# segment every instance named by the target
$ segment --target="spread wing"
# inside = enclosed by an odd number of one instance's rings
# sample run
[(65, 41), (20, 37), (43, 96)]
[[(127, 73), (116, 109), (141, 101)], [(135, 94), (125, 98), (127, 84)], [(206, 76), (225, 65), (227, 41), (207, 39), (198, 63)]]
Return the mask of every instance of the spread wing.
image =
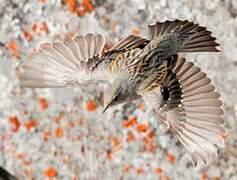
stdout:
[(175, 65), (171, 69), (160, 91), (147, 93), (144, 97), (150, 103), (156, 111), (158, 116), (169, 125), (171, 133), (183, 144), (190, 154), (195, 165), (197, 165), (199, 159), (200, 159), (207, 163), (209, 158), (217, 155), (217, 147), (223, 148), (226, 145), (222, 136), (227, 134), (224, 125), (222, 103), (219, 98), (220, 94), (215, 91), (215, 87), (211, 84), (210, 79), (197, 67), (191, 62), (187, 61), (183, 58), (178, 58)]
[(113, 78), (113, 72), (110, 72), (108, 66), (116, 60), (115, 56), (132, 48), (141, 48), (149, 41), (136, 36), (131, 35), (121, 40), (113, 47), (109, 51), (103, 52), (105, 44), (105, 39), (103, 35), (89, 33), (84, 36), (67, 37), (61, 42), (56, 42), (49, 44), (43, 44), (37, 51), (32, 53), (22, 65), (20, 69), (20, 84), (25, 87), (34, 87), (38, 88), (49, 87), (61, 87), (76, 84), (76, 85), (85, 84), (92, 81), (94, 82), (103, 81), (111, 81)]
[(159, 39), (159, 40), (163, 39), (164, 43), (162, 47), (164, 46), (165, 49), (167, 49), (167, 42), (170, 41), (169, 43), (172, 44), (172, 48), (175, 48), (176, 52), (216, 52), (220, 51), (215, 47), (220, 45), (219, 44), (215, 42), (216, 38), (211, 36), (211, 32), (206, 29), (206, 27), (203, 27), (198, 24), (184, 20), (185, 21), (179, 20), (170, 21), (166, 20), (168, 21), (152, 23), (148, 25), (148, 29), (150, 30), (152, 40), (153, 39)]

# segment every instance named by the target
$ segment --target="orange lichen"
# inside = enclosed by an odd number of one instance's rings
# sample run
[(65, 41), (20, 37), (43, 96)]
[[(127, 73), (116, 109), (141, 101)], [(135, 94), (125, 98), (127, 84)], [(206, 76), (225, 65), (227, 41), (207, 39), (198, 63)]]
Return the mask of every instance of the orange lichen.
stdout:
[(28, 114), (28, 111), (26, 110), (24, 110), (20, 112), (22, 116), (24, 116)]
[(75, 36), (75, 32), (71, 31), (69, 32), (68, 33), (67, 31), (66, 36), (72, 38)]
[(1, 135), (1, 139), (3, 142), (8, 141), (9, 141), (10, 137), (8, 133), (4, 132), (6, 133), (2, 133)]
[(27, 160), (23, 160), (22, 164), (25, 166), (29, 166), (31, 163), (31, 162)]
[(83, 8), (84, 7), (87, 12), (92, 12), (94, 9), (93, 5), (91, 4), (89, 0), (83, 0), (82, 3)]
[(127, 128), (133, 126), (137, 124), (137, 120), (136, 117), (132, 116), (134, 117), (131, 117), (131, 118), (127, 120), (123, 120), (122, 122), (122, 126)]
[(170, 163), (174, 163), (175, 161), (175, 157), (172, 153), (168, 153), (166, 158)]
[(87, 111), (92, 112), (96, 109), (96, 105), (94, 101), (90, 100), (89, 99), (86, 103), (86, 107)]
[(159, 167), (158, 167), (154, 169), (154, 172), (159, 175), (161, 175), (163, 173), (163, 169)]
[(154, 152), (156, 148), (156, 147), (155, 143), (154, 145), (152, 139), (145, 137), (143, 137), (142, 141), (144, 146), (143, 147), (143, 152), (147, 151), (150, 152)]
[(107, 151), (107, 158), (108, 160), (112, 160), (112, 153), (109, 149), (109, 151)]
[(162, 175), (161, 180), (169, 180), (169, 177), (167, 176), (163, 176)]
[(26, 176), (30, 179), (32, 178), (32, 174), (31, 171), (30, 171), (26, 169), (23, 170), (23, 171)]
[(36, 32), (37, 28), (37, 24), (36, 23), (32, 23), (31, 28), (32, 31), (35, 32)]
[(154, 132), (150, 129), (148, 128), (145, 133), (145, 135), (142, 140), (142, 141), (144, 145), (143, 147), (144, 147), (143, 151), (147, 151), (151, 152), (155, 151), (156, 147), (156, 146), (153, 142)]
[(40, 23), (39, 22), (38, 27), (41, 32), (43, 32), (47, 33), (49, 30), (47, 24), (44, 22)]
[(144, 103), (138, 103), (136, 107), (138, 108), (136, 109), (144, 110), (145, 106)]
[(75, 126), (73, 121), (72, 120), (68, 120), (67, 122), (67, 126), (70, 128), (74, 127)]
[(148, 127), (149, 126), (145, 123), (140, 123), (142, 124), (138, 124), (136, 127), (137, 132), (141, 133), (146, 131)]
[(20, 123), (17, 117), (15, 116), (11, 116), (13, 117), (9, 117), (9, 121), (11, 125), (11, 129), (13, 132), (17, 132), (18, 131), (20, 127)]
[(24, 122), (24, 127), (28, 130), (29, 130), (34, 127), (38, 124), (38, 121), (34, 119), (28, 119), (28, 120)]
[(113, 148), (117, 147), (120, 143), (118, 138), (116, 137), (110, 137), (110, 141), (112, 148)]
[(69, 1), (67, 0), (63, 0), (61, 1), (63, 5), (64, 4), (65, 4)]
[(44, 170), (43, 175), (46, 177), (52, 178), (57, 176), (57, 172), (55, 168), (53, 167), (48, 167)]
[(12, 54), (15, 58), (19, 58), (19, 54), (17, 46), (15, 42), (14, 41), (10, 41), (10, 42), (6, 44), (6, 47), (10, 49), (11, 49)]
[(109, 138), (111, 146), (111, 151), (115, 152), (123, 148), (123, 145), (122, 144), (117, 137), (113, 136), (109, 137)]
[(45, 110), (48, 106), (47, 100), (43, 97), (39, 97), (38, 99), (38, 103), (41, 110)]
[(135, 137), (131, 131), (128, 131), (126, 141), (131, 142), (131, 141), (135, 141)]
[(80, 6), (77, 10), (77, 15), (80, 16), (84, 16), (85, 12), (85, 10), (83, 6)]
[(24, 154), (22, 153), (17, 153), (16, 156), (17, 159), (23, 159), (24, 158)]
[(205, 173), (201, 174), (201, 180), (207, 180), (207, 177)]
[(118, 25), (117, 23), (113, 21), (112, 23), (111, 21), (111, 30), (114, 31), (115, 31)]
[(42, 134), (42, 137), (44, 141), (47, 141), (49, 136), (50, 136), (51, 132), (50, 134), (49, 130), (44, 130)]
[(43, 4), (44, 2), (45, 4), (46, 0), (39, 0), (39, 2)]
[(63, 115), (59, 114), (57, 115), (53, 118), (54, 122), (57, 122), (55, 123), (59, 124), (62, 117), (62, 116)]
[(76, 122), (78, 125), (82, 127), (84, 122), (83, 118), (79, 117)]
[(68, 8), (70, 13), (74, 13), (76, 9), (76, 1), (74, 0), (68, 0), (67, 2)]
[(63, 137), (63, 132), (62, 128), (58, 127), (57, 127), (55, 131), (55, 137), (59, 138)]
[(136, 168), (136, 174), (139, 175), (143, 173), (144, 172), (143, 168)]
[(155, 135), (153, 130), (149, 129), (147, 129), (145, 137), (151, 140), (154, 138), (154, 134)]
[(78, 180), (79, 178), (77, 176), (73, 175), (71, 178), (71, 180)]
[(157, 146), (155, 144), (151, 143), (147, 146), (147, 151), (151, 152), (155, 152)]
[(22, 34), (22, 36), (25, 40), (29, 42), (30, 41), (32, 40), (32, 35), (27, 31), (23, 30), (21, 34)]
[(132, 34), (136, 36), (138, 36), (140, 34), (140, 30), (136, 28), (132, 29)]
[(131, 168), (129, 164), (125, 164), (123, 167), (123, 172), (128, 172), (130, 169)]

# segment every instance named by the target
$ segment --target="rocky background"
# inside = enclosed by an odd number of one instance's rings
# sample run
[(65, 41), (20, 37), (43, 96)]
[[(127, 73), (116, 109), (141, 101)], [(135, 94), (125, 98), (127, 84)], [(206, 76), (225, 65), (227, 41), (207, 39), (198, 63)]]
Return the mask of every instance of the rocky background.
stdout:
[[(0, 156), (0, 165), (8, 170), (20, 179), (63, 179), (67, 180), (86, 179), (159, 179), (166, 180), (170, 179), (233, 180), (237, 179), (237, 90), (237, 0), (139, 0), (121, 0), (117, 1), (109, 0), (61, 0), (0, 0)], [(206, 72), (213, 81), (221, 95), (224, 102), (226, 125), (229, 130), (226, 148), (219, 151), (218, 158), (208, 165), (204, 165), (194, 168), (188, 155), (183, 147), (167, 132), (167, 128), (147, 109), (142, 100), (129, 104), (117, 106), (102, 114), (102, 96), (103, 88), (87, 87), (72, 87), (61, 89), (24, 89), (19, 87), (18, 73), (20, 64), (25, 61), (28, 54), (38, 47), (40, 43), (52, 41), (74, 33), (99, 32), (105, 34), (109, 45), (130, 34), (148, 36), (146, 25), (151, 22), (177, 18), (186, 19), (197, 22), (211, 30), (221, 45), (222, 53), (196, 53), (187, 55), (188, 59), (192, 60)]]

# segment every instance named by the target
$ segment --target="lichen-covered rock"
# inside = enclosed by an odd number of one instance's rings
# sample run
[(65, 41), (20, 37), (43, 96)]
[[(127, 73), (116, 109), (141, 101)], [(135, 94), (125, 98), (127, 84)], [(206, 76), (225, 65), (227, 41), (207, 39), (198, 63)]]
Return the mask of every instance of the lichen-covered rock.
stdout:
[[(0, 124), (0, 164), (21, 179), (44, 179), (48, 177), (62, 179), (160, 179), (196, 179), (205, 178), (236, 179), (237, 157), (236, 153), (237, 129), (237, 107), (236, 103), (237, 85), (237, 17), (237, 0), (208, 0), (204, 1), (188, 0), (177, 1), (171, 0), (122, 0), (116, 1), (108, 0), (104, 1), (82, 0), (77, 1), (71, 0), (56, 1), (34, 0), (13, 0), (0, 2)], [(130, 104), (117, 106), (102, 114), (102, 94), (103, 88), (88, 87), (84, 88), (76, 87), (61, 89), (26, 89), (19, 87), (18, 73), (20, 64), (25, 61), (28, 54), (41, 43), (60, 40), (63, 36), (75, 33), (98, 32), (105, 34), (108, 47), (115, 41), (132, 33), (147, 37), (148, 35), (146, 27), (147, 23), (166, 19), (188, 19), (199, 23), (213, 32), (221, 46), (222, 52), (217, 54), (207, 53), (198, 53), (186, 55), (188, 58), (198, 64), (210, 77), (220, 93), (224, 104), (229, 132), (227, 139), (227, 147), (218, 154), (218, 158), (208, 165), (194, 169), (190, 158), (184, 149), (169, 133), (166, 126), (149, 111), (142, 101), (137, 101)], [(17, 127), (13, 130), (9, 121), (9, 117), (16, 117)], [(28, 130), (24, 125), (32, 119), (35, 123), (33, 127)]]

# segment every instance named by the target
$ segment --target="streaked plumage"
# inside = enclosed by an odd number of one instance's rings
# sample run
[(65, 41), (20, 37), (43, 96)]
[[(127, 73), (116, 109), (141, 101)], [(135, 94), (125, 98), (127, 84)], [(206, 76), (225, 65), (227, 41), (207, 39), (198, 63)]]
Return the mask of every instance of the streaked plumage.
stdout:
[(219, 44), (215, 42), (215, 38), (211, 36), (211, 32), (207, 31), (206, 28), (188, 21), (175, 20), (171, 21), (159, 22), (148, 25), (151, 35), (151, 40), (132, 35), (123, 39), (116, 44), (108, 51), (104, 51), (105, 39), (102, 34), (88, 34), (84, 36), (67, 37), (61, 42), (42, 45), (38, 51), (32, 53), (27, 61), (22, 64), (20, 78), (21, 84), (26, 87), (60, 87), (68, 85), (81, 85), (86, 84), (92, 81), (96, 82), (107, 81), (112, 84), (110, 92), (105, 94), (106, 102), (106, 109), (113, 105), (133, 100), (142, 97), (148, 102), (162, 120), (169, 125), (171, 133), (186, 147), (196, 166), (199, 158), (205, 162), (211, 157), (216, 155), (217, 147), (224, 148), (224, 141), (221, 135), (226, 134), (223, 117), (222, 103), (219, 99), (219, 95), (205, 74), (197, 67), (192, 63), (186, 60), (177, 53), (182, 52), (216, 52), (220, 51), (216, 48)]

